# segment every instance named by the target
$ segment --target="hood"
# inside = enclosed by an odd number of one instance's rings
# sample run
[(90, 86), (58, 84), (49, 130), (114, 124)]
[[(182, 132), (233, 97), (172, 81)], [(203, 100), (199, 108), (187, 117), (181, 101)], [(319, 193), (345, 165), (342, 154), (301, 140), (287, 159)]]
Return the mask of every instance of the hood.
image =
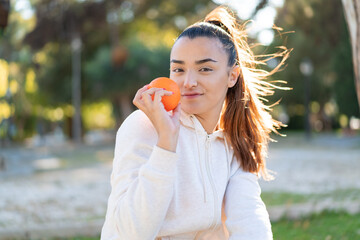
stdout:
[(224, 139), (225, 137), (223, 130), (217, 130), (210, 134), (207, 133), (203, 127), (200, 122), (194, 114), (190, 114), (182, 110), (181, 109), (180, 120), (181, 124), (186, 127), (191, 129), (195, 130), (197, 134), (205, 135), (209, 135), (211, 139), (212, 138), (219, 138)]

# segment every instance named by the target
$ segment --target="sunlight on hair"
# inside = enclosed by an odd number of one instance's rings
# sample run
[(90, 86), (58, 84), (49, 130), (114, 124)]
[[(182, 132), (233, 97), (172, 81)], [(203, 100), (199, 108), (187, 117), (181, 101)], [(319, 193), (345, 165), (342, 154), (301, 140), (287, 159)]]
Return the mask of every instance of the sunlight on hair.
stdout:
[(249, 37), (257, 38), (260, 43), (264, 45), (270, 45), (274, 38), (274, 34), (272, 28), (277, 13), (276, 8), (282, 7), (284, 3), (284, 0), (270, 0), (267, 6), (262, 9), (252, 18), (252, 15), (260, 1), (258, 0), (214, 0), (212, 1), (218, 4), (224, 4), (229, 6), (235, 10), (239, 18), (243, 20), (252, 20), (247, 26), (247, 30)]
[(257, 5), (260, 1), (258, 0), (212, 0), (217, 4), (221, 5), (223, 4), (228, 5), (234, 9), (237, 13), (240, 19), (246, 20), (250, 18)]
[[(210, 35), (215, 32), (220, 40), (229, 51), (229, 65), (236, 63), (240, 66), (240, 73), (237, 83), (227, 93), (220, 120), (220, 129), (224, 129), (225, 133), (233, 145), (234, 153), (239, 160), (241, 165), (246, 172), (260, 173), (264, 180), (274, 180), (273, 176), (269, 173), (266, 167), (266, 159), (269, 141), (275, 141), (270, 137), (270, 133), (273, 132), (281, 136), (287, 136), (277, 131), (287, 125), (273, 118), (271, 114), (272, 108), (281, 102), (281, 99), (272, 104), (266, 97), (273, 95), (276, 90), (292, 90), (284, 85), (287, 81), (277, 80), (271, 80), (270, 76), (281, 70), (292, 49), (289, 49), (285, 46), (277, 46), (278, 52), (267, 54), (256, 55), (251, 48), (259, 45), (250, 46), (247, 40), (247, 28), (248, 21), (244, 21), (234, 18), (235, 11), (227, 6), (219, 6), (206, 16), (202, 25), (203, 29), (218, 27), (225, 31), (210, 31)], [(273, 67), (269, 72), (261, 67), (266, 65), (271, 59), (275, 59)], [(197, 28), (200, 24), (195, 24), (180, 35), (180, 37), (185, 35)], [(262, 11), (271, 12), (275, 15), (276, 11), (268, 11), (265, 7)], [(214, 26), (204, 24), (211, 22)], [(263, 16), (257, 18), (263, 20)], [(271, 32), (267, 35), (271, 38)], [(276, 29), (281, 32), (281, 28)]]

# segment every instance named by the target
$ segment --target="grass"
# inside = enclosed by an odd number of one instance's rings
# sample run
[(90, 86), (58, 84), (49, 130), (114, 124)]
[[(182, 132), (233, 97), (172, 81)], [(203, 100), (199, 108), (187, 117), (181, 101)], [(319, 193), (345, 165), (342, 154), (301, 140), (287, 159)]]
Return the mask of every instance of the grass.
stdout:
[(272, 224), (274, 239), (279, 240), (352, 240), (360, 239), (360, 214), (352, 215), (342, 212), (332, 212), (326, 211), (319, 214), (315, 214), (309, 217), (299, 220), (289, 220), (283, 219)]
[(342, 201), (347, 200), (352, 201), (356, 201), (360, 199), (360, 189), (355, 189), (350, 188), (348, 189), (340, 189), (330, 192), (326, 193), (310, 194), (299, 194), (284, 192), (262, 192), (261, 196), (264, 202), (267, 206), (288, 205), (301, 203), (312, 202), (317, 202), (322, 201), (327, 199), (331, 199), (334, 201)]
[[(279, 240), (360, 240), (360, 214), (352, 215), (342, 212), (325, 211), (319, 214), (315, 214), (299, 220), (293, 220), (281, 219), (280, 221), (272, 223), (272, 228), (274, 239)], [(51, 240), (98, 240), (99, 236), (95, 237), (85, 237), (63, 238), (56, 238)]]
[(266, 205), (267, 206), (285, 205), (308, 202), (307, 201), (309, 200), (309, 196), (300, 194), (289, 193), (285, 192), (280, 192), (276, 193), (270, 192), (263, 192), (261, 195), (262, 199)]

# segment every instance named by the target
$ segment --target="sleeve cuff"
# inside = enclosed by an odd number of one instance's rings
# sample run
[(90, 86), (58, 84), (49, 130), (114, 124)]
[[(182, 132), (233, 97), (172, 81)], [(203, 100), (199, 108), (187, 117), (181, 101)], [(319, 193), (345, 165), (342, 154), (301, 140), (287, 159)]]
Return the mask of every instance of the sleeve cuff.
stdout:
[(149, 160), (147, 164), (149, 165), (151, 169), (161, 174), (167, 175), (174, 176), (176, 172), (176, 164), (178, 157), (177, 153), (170, 151), (166, 150), (155, 145)]

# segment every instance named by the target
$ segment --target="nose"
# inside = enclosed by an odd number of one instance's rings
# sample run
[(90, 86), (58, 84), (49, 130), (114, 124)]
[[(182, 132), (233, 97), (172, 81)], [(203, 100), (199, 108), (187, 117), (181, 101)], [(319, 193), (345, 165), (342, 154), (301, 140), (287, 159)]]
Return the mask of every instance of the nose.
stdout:
[(186, 75), (184, 81), (184, 87), (187, 88), (192, 88), (197, 86), (197, 83), (196, 76), (189, 71)]

